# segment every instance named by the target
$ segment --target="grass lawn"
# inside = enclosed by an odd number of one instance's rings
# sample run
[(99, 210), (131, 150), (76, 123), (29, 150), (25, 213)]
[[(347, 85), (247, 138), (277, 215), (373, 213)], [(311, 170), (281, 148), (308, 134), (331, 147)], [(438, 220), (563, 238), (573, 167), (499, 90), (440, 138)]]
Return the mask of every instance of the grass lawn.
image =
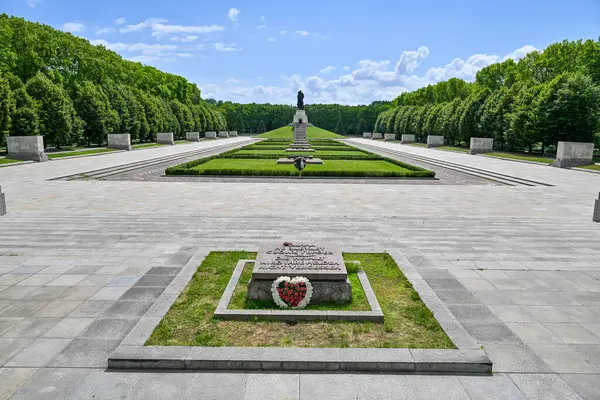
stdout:
[[(309, 310), (327, 310), (350, 311), (370, 311), (371, 309), (357, 274), (358, 268), (355, 264), (347, 264), (348, 278), (352, 285), (352, 302), (345, 304), (326, 304), (312, 305), (310, 304), (304, 309)], [(246, 300), (247, 286), (252, 276), (253, 264), (248, 263), (245, 267), (239, 280), (228, 308), (231, 309), (280, 309), (275, 305), (273, 301)]]
[(600, 165), (596, 164), (597, 165), (591, 165), (579, 167), (580, 168), (582, 168), (592, 170), (600, 171)]
[(136, 144), (132, 146), (135, 149), (148, 148), (153, 147), (157, 147), (164, 146), (164, 144), (154, 143), (145, 143), (141, 144)]
[(233, 153), (237, 155), (273, 155), (274, 157), (287, 156), (294, 154), (299, 154), (312, 155), (316, 157), (321, 156), (330, 155), (351, 156), (355, 156), (368, 155), (360, 150), (352, 151), (319, 150), (312, 152), (304, 152), (300, 150), (292, 152), (281, 151), (271, 150), (240, 150)]
[(467, 148), (455, 146), (442, 146), (438, 147), (435, 148), (439, 149), (459, 152), (467, 153), (469, 149)]
[(202, 263), (188, 284), (149, 338), (145, 345), (178, 346), (208, 346), (313, 347), (445, 348), (456, 348), (389, 255), (385, 254), (344, 254), (345, 260), (359, 260), (368, 277), (385, 316), (384, 324), (364, 322), (325, 321), (321, 322), (301, 321), (292, 326), (284, 322), (264, 321), (223, 321), (212, 317), (238, 259), (255, 259), (256, 253), (238, 252), (211, 252)]
[(411, 143), (407, 143), (407, 145), (419, 147), (426, 147), (426, 144), (424, 143), (420, 143), (415, 142)]
[(17, 160), (4, 158), (0, 158), (0, 164), (4, 164), (15, 163), (21, 162), (21, 160)]
[[(301, 174), (305, 176), (335, 176), (378, 177), (404, 177), (415, 176), (415, 172), (384, 160), (327, 160), (323, 165), (307, 165)], [(293, 164), (276, 164), (276, 159), (236, 159), (216, 158), (191, 168), (190, 174), (205, 175), (228, 175), (281, 176), (295, 176), (299, 174)]]
[[(309, 139), (326, 138), (324, 139), (335, 138), (343, 138), (343, 136), (334, 133), (314, 126), (309, 126), (307, 129), (307, 138)], [(286, 138), (293, 139), (293, 130), (291, 126), (286, 126), (258, 135), (255, 137), (264, 138)]]
[(79, 156), (95, 154), (111, 152), (116, 151), (115, 149), (102, 148), (100, 149), (95, 149), (78, 151), (74, 151), (55, 153), (48, 153), (48, 158), (53, 159), (61, 158), (66, 157)]
[(503, 158), (528, 161), (541, 163), (548, 164), (552, 163), (556, 158), (545, 157), (539, 156), (532, 156), (525, 154), (520, 153), (518, 154), (513, 153), (497, 152), (493, 152), (489, 153), (485, 153), (485, 155)]

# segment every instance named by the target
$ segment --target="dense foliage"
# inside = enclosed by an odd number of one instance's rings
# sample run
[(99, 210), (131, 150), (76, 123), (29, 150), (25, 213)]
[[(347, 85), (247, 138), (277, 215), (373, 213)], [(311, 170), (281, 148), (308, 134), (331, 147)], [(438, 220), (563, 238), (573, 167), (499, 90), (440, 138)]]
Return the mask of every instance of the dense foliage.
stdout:
[(155, 68), (122, 59), (119, 55), (101, 46), (93, 46), (86, 40), (44, 25), (0, 14), (0, 145), (6, 135), (44, 135), (46, 145), (62, 146), (77, 143), (99, 144), (105, 141), (107, 133), (130, 133), (133, 140), (147, 141), (154, 140), (158, 132), (174, 132), (177, 138), (184, 137), (186, 131), (224, 130), (227, 124), (224, 116), (217, 107), (201, 99), (201, 94), (196, 85), (179, 76), (162, 72)]
[[(305, 109), (310, 123), (324, 129), (343, 135), (354, 135), (374, 125), (378, 114), (392, 107), (390, 102), (374, 102), (369, 105), (350, 106), (335, 104), (306, 104)], [(242, 133), (262, 133), (276, 129), (292, 122), (296, 107), (289, 105), (267, 104), (242, 104), (229, 102), (213, 101), (226, 116), (228, 126), (230, 130), (236, 130)]]
[(580, 40), (552, 44), (542, 52), (532, 52), (517, 62), (510, 59), (484, 68), (478, 72), (474, 83), (468, 83), (455, 78), (408, 93), (403, 93), (391, 102), (395, 107), (379, 114), (373, 129), (378, 132), (388, 132), (398, 134), (415, 134), (418, 141), (424, 141), (427, 135), (444, 135), (447, 142), (453, 144), (460, 142), (468, 143), (471, 137), (493, 137), (496, 147), (513, 151), (540, 145), (543, 153), (546, 148), (556, 146), (558, 141), (596, 142), (599, 148), (600, 88), (600, 41), (588, 40), (584, 42)]

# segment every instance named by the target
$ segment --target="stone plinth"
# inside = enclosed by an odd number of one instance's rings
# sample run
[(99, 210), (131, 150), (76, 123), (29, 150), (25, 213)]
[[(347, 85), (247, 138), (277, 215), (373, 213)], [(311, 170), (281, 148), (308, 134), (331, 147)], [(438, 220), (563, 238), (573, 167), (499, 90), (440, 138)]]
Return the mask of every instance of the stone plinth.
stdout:
[(595, 200), (595, 204), (594, 208), (593, 219), (594, 222), (600, 222), (600, 192), (598, 198), (598, 199)]
[(208, 139), (217, 139), (217, 133), (213, 131), (208, 131), (210, 132), (205, 132), (205, 138)]
[(238, 132), (236, 131), (229, 131), (229, 137), (238, 137)]
[(383, 134), (381, 133), (376, 132), (372, 133), (372, 139), (383, 139)]
[(479, 138), (471, 137), (470, 142), (470, 148), (468, 153), (473, 155), (491, 152), (493, 152), (493, 144), (494, 140), (491, 138)]
[(40, 162), (47, 161), (48, 158), (44, 151), (44, 144), (42, 136), (6, 136), (7, 146), (7, 158), (26, 161), (33, 161)]
[(444, 136), (431, 135), (427, 135), (427, 146), (428, 148), (435, 147), (439, 147), (444, 145)]
[(372, 133), (370, 132), (363, 132), (363, 138), (368, 139), (370, 139), (372, 137)]
[(385, 133), (384, 136), (384, 141), (391, 141), (395, 140), (396, 135), (392, 133)]
[(594, 143), (568, 142), (562, 142), (558, 142), (556, 159), (551, 165), (560, 168), (565, 168), (588, 165), (593, 165), (593, 159)]
[[(305, 161), (306, 164), (324, 164), (323, 160), (319, 158), (306, 158)], [(294, 164), (294, 158), (279, 158), (276, 163), (279, 164)], [(308, 156), (311, 157), (313, 156)]]
[(415, 135), (409, 134), (402, 134), (401, 137), (401, 144), (415, 143)]
[(200, 137), (200, 133), (198, 132), (186, 132), (186, 140), (189, 141), (193, 141), (198, 142)]
[(7, 209), (5, 195), (2, 191), (1, 186), (0, 187), (0, 216), (7, 214)]
[(307, 128), (308, 125), (304, 123), (294, 124), (294, 141), (305, 141), (307, 140), (307, 136), (306, 132)]
[[(310, 304), (343, 303), (351, 301), (352, 295), (352, 286), (349, 280), (347, 279), (343, 281), (328, 281), (310, 280), (313, 287), (313, 294), (311, 298)], [(248, 298), (253, 299), (267, 301), (273, 301), (271, 290), (272, 280), (253, 280), (248, 283)]]
[(129, 151), (133, 150), (131, 143), (131, 134), (107, 134), (107, 147), (120, 150), (125, 150)]
[(229, 138), (229, 134), (228, 131), (219, 131), (218, 133), (218, 137), (221, 138)]
[(163, 132), (157, 134), (157, 143), (162, 144), (171, 145), (175, 145), (173, 133), (171, 132)]
[(299, 124), (307, 124), (309, 123), (308, 120), (305, 110), (296, 110), (296, 112), (294, 116), (293, 123), (294, 125)]
[(332, 243), (319, 244), (311, 243), (293, 243), (271, 242), (260, 247), (252, 273), (252, 278), (248, 285), (248, 299), (256, 299), (267, 300), (272, 299), (271, 290), (271, 283), (280, 276), (288, 276), (292, 278), (299, 276), (308, 278), (313, 286), (313, 295), (311, 303), (324, 303), (332, 301), (339, 302), (347, 302), (351, 300), (351, 285), (347, 277), (347, 271), (339, 245)]

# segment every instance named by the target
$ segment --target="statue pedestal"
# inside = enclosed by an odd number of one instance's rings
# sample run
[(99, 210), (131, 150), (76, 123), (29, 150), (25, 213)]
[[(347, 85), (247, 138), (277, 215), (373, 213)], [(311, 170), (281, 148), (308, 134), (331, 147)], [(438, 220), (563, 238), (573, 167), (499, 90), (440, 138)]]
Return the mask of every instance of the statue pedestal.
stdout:
[(309, 124), (305, 110), (297, 110), (294, 116), (293, 124), (295, 125), (300, 123), (300, 121), (302, 121), (301, 123), (305, 124)]

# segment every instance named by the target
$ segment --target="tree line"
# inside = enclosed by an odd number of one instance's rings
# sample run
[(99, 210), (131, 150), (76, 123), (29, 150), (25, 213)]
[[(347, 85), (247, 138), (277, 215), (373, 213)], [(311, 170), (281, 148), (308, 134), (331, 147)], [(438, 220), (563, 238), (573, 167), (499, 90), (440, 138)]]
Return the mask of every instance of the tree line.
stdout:
[(126, 60), (102, 46), (93, 46), (86, 40), (41, 24), (2, 14), (0, 18), (0, 146), (5, 142), (5, 135), (19, 136), (42, 135), (47, 145), (62, 146), (78, 143), (103, 144), (108, 133), (130, 133), (133, 141), (154, 141), (158, 132), (173, 132), (177, 138), (183, 138), (188, 131), (224, 130), (228, 126), (225, 116), (215, 105), (201, 99), (201, 93), (196, 85), (179, 76), (160, 71), (155, 68)]
[[(361, 133), (373, 126), (380, 113), (391, 108), (391, 102), (378, 101), (367, 105), (352, 106), (336, 104), (306, 104), (305, 109), (309, 122), (324, 129), (332, 131), (341, 135), (353, 135)], [(217, 106), (226, 116), (228, 128), (239, 132), (252, 134), (266, 132), (286, 125), (292, 122), (296, 107), (291, 105), (271, 104), (259, 104), (255, 103), (245, 104), (212, 100), (208, 100)]]
[(477, 73), (475, 82), (471, 83), (455, 78), (399, 95), (392, 102), (393, 107), (379, 114), (372, 131), (401, 134), (414, 134), (417, 141), (424, 142), (427, 135), (443, 135), (448, 144), (469, 143), (471, 137), (485, 137), (494, 138), (495, 147), (512, 151), (541, 147), (542, 154), (550, 148), (554, 149), (558, 141), (593, 142), (600, 148), (600, 41), (589, 40), (565, 41), (549, 45), (544, 51), (536, 51), (528, 54), (517, 62), (510, 59), (483, 68)]

